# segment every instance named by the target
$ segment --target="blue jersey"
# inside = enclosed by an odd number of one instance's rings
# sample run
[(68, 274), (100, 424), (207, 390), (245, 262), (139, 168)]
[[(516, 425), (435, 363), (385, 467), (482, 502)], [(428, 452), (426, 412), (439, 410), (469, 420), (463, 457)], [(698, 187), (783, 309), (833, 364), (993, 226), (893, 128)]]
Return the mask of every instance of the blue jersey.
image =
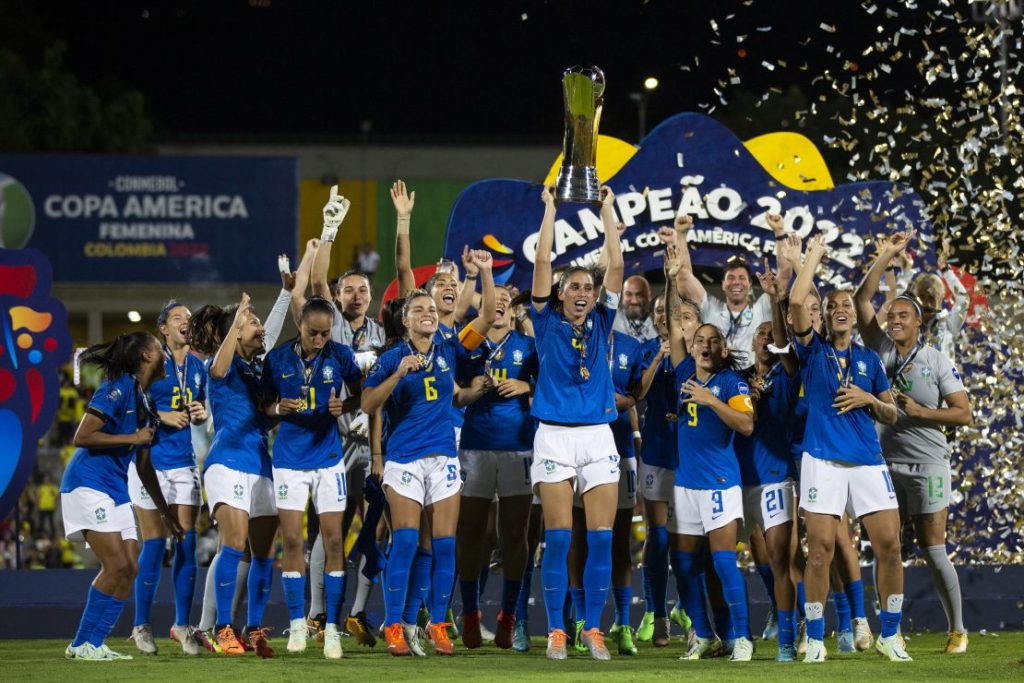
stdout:
[[(240, 472), (271, 477), (272, 471), (268, 443), (269, 420), (259, 409), (261, 362), (248, 362), (236, 354), (233, 358), (225, 376), (219, 379), (209, 375), (208, 388), (211, 411), (214, 417), (214, 436), (206, 461), (206, 469), (215, 463)], [(207, 371), (212, 363), (211, 358), (207, 363)]]
[[(158, 411), (168, 412), (177, 411), (188, 412), (188, 404), (194, 401), (205, 402), (207, 390), (207, 372), (202, 360), (188, 352), (182, 365), (177, 365), (169, 350), (165, 346), (165, 377), (153, 383), (150, 388), (149, 393)], [(153, 445), (151, 452), (154, 469), (164, 470), (196, 466), (196, 461), (192, 445), (190, 425), (180, 429), (161, 423), (158, 432), (160, 441)]]
[[(435, 338), (436, 343), (440, 344), (457, 337), (457, 329), (439, 322)], [(453, 424), (457, 429), (464, 425), (465, 407), (458, 407), (452, 402), (451, 408)]]
[[(504, 399), (493, 389), (467, 407), (461, 437), (460, 448), (470, 450), (511, 451), (527, 451), (532, 449), (535, 427), (530, 411), (529, 394)], [(486, 340), (483, 345), (469, 355), (464, 369), (460, 369), (459, 378), (462, 383), (489, 371), (494, 380), (517, 379), (533, 384), (536, 380), (538, 361), (534, 339), (513, 330), (501, 341), (496, 343)]]
[[(384, 406), (384, 417), (388, 428), (387, 441), (387, 459), (401, 463), (408, 463), (433, 455), (456, 456), (455, 435), (451, 408), (454, 394), (455, 374), (459, 363), (465, 362), (469, 353), (455, 335), (440, 343), (435, 339), (431, 349), (425, 355), (429, 362), (424, 369), (409, 373), (399, 380)], [(395, 372), (404, 356), (414, 353), (408, 341), (403, 341), (382, 354), (366, 378), (365, 388), (377, 387)]]
[[(678, 393), (675, 386), (675, 374), (670, 357), (666, 356), (659, 363), (659, 367), (646, 396), (646, 409), (642, 431), (642, 445), (640, 457), (645, 464), (674, 470), (678, 467)], [(642, 349), (642, 370), (649, 368), (660, 350), (661, 340), (657, 338), (644, 342)], [(691, 357), (687, 357), (691, 366), (689, 373), (693, 372), (693, 361)]]
[(816, 458), (858, 465), (875, 465), (884, 463), (874, 421), (865, 407), (840, 413), (833, 405), (841, 385), (846, 380), (874, 396), (888, 390), (890, 386), (879, 357), (874, 351), (854, 342), (846, 351), (837, 352), (830, 342), (823, 339), (815, 332), (807, 345), (793, 341), (801, 364), (807, 416), (802, 446), (805, 452)]
[[(66, 493), (80, 487), (85, 487), (105, 493), (111, 497), (117, 505), (130, 503), (127, 482), (127, 472), (134, 453), (134, 446), (83, 448), (76, 449), (65, 470), (59, 491)], [(88, 411), (98, 413), (106, 418), (99, 431), (106, 434), (117, 435), (133, 434), (150, 422), (144, 413), (140, 419), (140, 411), (145, 412), (144, 403), (138, 392), (138, 386), (134, 376), (126, 373), (115, 379), (102, 382), (89, 402)]]
[[(756, 419), (753, 432), (749, 437), (741, 434), (736, 434), (735, 449), (739, 461), (742, 483), (745, 487), (776, 483), (795, 477), (794, 461), (790, 453), (794, 408), (800, 383), (797, 377), (789, 378), (781, 363), (776, 363), (766, 374), (761, 383), (760, 395), (756, 402)], [(756, 381), (756, 372), (752, 366), (743, 375), (750, 384)]]
[[(686, 400), (680, 406), (678, 435), (680, 462), (676, 470), (675, 485), (694, 489), (724, 489), (741, 484), (739, 465), (734, 449), (735, 431), (723, 422), (711, 407)], [(730, 369), (722, 369), (715, 373), (704, 383), (715, 396), (730, 407), (741, 412), (754, 412), (747, 384), (737, 373)], [(694, 364), (684, 361), (676, 367), (675, 391), (679, 392), (683, 384), (691, 378), (698, 381), (693, 370)]]
[[(611, 371), (614, 390), (616, 394), (625, 395), (629, 393), (633, 385), (639, 382), (642, 374), (642, 358), (640, 341), (628, 335), (617, 331), (612, 334), (612, 343), (610, 348), (611, 360)], [(618, 453), (622, 458), (633, 458), (636, 454), (632, 435), (633, 431), (630, 420), (630, 410), (620, 411), (611, 426)]]
[(262, 374), (262, 395), (267, 402), (284, 398), (305, 400), (305, 408), (282, 417), (279, 431), (274, 444), (273, 463), (276, 468), (304, 470), (314, 470), (330, 467), (338, 463), (344, 454), (336, 417), (329, 413), (329, 400), (332, 388), (339, 398), (345, 385), (360, 382), (361, 374), (351, 348), (328, 340), (322, 350), (310, 361), (300, 357), (298, 340), (277, 347), (266, 356)]
[(539, 312), (532, 304), (530, 310), (535, 332), (539, 361), (538, 379), (531, 413), (540, 420), (573, 425), (610, 423), (616, 419), (614, 392), (609, 365), (609, 343), (616, 310), (600, 303), (595, 306), (579, 329), (575, 329), (565, 316), (549, 303)]

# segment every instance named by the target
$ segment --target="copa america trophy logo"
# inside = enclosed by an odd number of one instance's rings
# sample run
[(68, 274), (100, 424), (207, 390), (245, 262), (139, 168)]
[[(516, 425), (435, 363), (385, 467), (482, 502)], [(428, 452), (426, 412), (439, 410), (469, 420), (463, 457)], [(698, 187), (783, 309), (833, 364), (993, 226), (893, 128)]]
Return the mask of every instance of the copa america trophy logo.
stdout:
[(563, 88), (565, 111), (565, 128), (562, 164), (556, 182), (556, 200), (577, 203), (598, 203), (600, 199), (600, 182), (597, 176), (596, 162), (597, 156), (598, 129), (605, 87), (605, 76), (598, 66), (583, 67), (574, 66), (565, 70), (563, 77)]

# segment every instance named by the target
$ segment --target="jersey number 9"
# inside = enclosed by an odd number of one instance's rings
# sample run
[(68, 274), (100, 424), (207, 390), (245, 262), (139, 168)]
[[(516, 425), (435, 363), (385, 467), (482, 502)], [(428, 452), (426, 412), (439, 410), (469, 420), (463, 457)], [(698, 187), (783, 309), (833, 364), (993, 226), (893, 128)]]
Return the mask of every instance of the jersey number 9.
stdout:
[(427, 401), (435, 401), (438, 397), (438, 391), (433, 385), (436, 380), (436, 377), (424, 377), (423, 381), (424, 383), (425, 397)]
[[(178, 386), (174, 386), (171, 399), (170, 410), (180, 410), (182, 407), (182, 397), (181, 388)], [(191, 388), (187, 387), (185, 390), (185, 396), (187, 400), (184, 401), (186, 405), (193, 402), (193, 396)]]
[(697, 426), (698, 422), (698, 416), (697, 412), (698, 408), (697, 404), (693, 402), (689, 402), (686, 404), (689, 417), (688, 423), (687, 421), (688, 426)]

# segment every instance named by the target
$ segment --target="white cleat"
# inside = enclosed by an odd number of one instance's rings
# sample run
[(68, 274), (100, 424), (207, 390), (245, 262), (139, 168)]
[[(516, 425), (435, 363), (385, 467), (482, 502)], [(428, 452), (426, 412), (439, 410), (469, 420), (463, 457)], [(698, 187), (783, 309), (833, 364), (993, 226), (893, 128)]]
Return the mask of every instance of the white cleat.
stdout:
[(714, 636), (710, 638), (703, 638), (696, 636), (687, 651), (680, 659), (683, 660), (697, 660), (711, 656), (722, 647), (722, 643), (718, 636)]
[(134, 641), (138, 649), (142, 654), (153, 655), (157, 654), (158, 649), (153, 637), (151, 627), (147, 624), (134, 626), (129, 639)]
[(133, 656), (122, 654), (112, 650), (104, 643), (100, 646), (94, 649), (95, 653), (101, 656), (108, 661), (121, 660), (133, 660)]
[(170, 630), (170, 635), (171, 639), (177, 642), (182, 646), (182, 650), (184, 654), (192, 656), (198, 656), (201, 651), (200, 647), (194, 636), (195, 630), (192, 626), (187, 626), (173, 625)]
[(326, 659), (341, 659), (343, 655), (341, 641), (341, 637), (336, 624), (328, 623), (324, 629), (324, 641), (323, 652)]
[(738, 637), (734, 642), (730, 661), (751, 661), (754, 651), (754, 643), (746, 637)]
[(853, 625), (855, 646), (858, 651), (865, 651), (871, 648), (873, 640), (873, 636), (870, 627), (866, 618), (862, 617), (853, 619)]
[(406, 641), (412, 655), (418, 657), (426, 657), (426, 651), (423, 645), (423, 641), (426, 640), (426, 635), (423, 629), (414, 624), (407, 624), (403, 623), (403, 629)]
[(912, 662), (913, 660), (906, 651), (903, 639), (898, 634), (887, 638), (879, 636), (875, 642), (875, 650), (880, 656), (887, 657), (890, 661), (899, 662)]
[(820, 640), (808, 638), (807, 643), (806, 653), (802, 661), (806, 663), (825, 662), (827, 653), (824, 642)]
[(68, 645), (65, 651), (65, 658), (83, 661), (113, 661), (88, 642), (85, 642), (78, 646)]
[(305, 618), (290, 619), (290, 625), (287, 631), (289, 638), (286, 648), (289, 653), (298, 654), (306, 650), (308, 635), (307, 623)]

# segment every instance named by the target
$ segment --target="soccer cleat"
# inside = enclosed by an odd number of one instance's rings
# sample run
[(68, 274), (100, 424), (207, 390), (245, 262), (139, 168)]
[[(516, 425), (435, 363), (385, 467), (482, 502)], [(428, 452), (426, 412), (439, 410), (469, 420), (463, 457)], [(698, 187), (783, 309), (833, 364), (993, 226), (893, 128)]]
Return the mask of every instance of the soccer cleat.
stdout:
[(773, 640), (777, 638), (778, 633), (777, 609), (773, 604), (769, 610), (765, 625), (762, 634), (762, 640)]
[(446, 621), (445, 623), (433, 624), (428, 625), (427, 631), (429, 639), (434, 646), (435, 654), (448, 656), (454, 654), (454, 647), (449, 636), (449, 625)]
[(823, 641), (815, 639), (807, 639), (806, 653), (802, 661), (807, 663), (824, 662), (826, 659), (827, 652)]
[[(450, 605), (447, 610), (445, 620), (446, 618), (447, 630), (449, 640), (454, 640), (460, 637), (459, 630), (455, 622), (455, 618), (453, 610)], [(493, 634), (491, 634), (491, 638), (493, 639)]]
[(481, 626), (481, 620), (482, 614), (480, 610), (477, 610), (463, 614), (462, 636), (462, 640), (465, 646), (469, 649), (475, 649), (480, 647), (482, 643)]
[(387, 651), (394, 656), (410, 656), (411, 652), (405, 637), (405, 629), (401, 623), (395, 623), (388, 626), (384, 627), (384, 638), (387, 645)]
[(851, 653), (856, 651), (854, 637), (854, 633), (850, 630), (845, 630), (837, 633), (837, 651), (841, 653)]
[(582, 641), (582, 634), (585, 621), (583, 620), (577, 620), (574, 624), (574, 633), (573, 646), (576, 651), (581, 654), (585, 654), (589, 651), (586, 646)]
[(581, 632), (580, 638), (590, 655), (592, 659), (606, 661), (611, 659), (610, 653), (605, 643), (604, 635), (597, 627)]
[(880, 656), (887, 657), (890, 661), (899, 662), (910, 662), (914, 660), (906, 653), (905, 644), (901, 636), (898, 634), (887, 638), (878, 637), (875, 642), (875, 650)]
[(220, 654), (220, 651), (215, 639), (212, 634), (212, 630), (208, 632), (200, 628), (196, 628), (193, 632), (193, 637), (196, 643), (212, 653), (216, 654)]
[(290, 619), (290, 625), (287, 631), (289, 637), (286, 648), (289, 653), (297, 654), (305, 651), (308, 638), (307, 621), (303, 618)]
[(493, 642), (495, 638), (495, 633), (489, 630), (485, 624), (481, 620), (480, 627), (481, 637), (483, 642)]
[(515, 620), (512, 643), (512, 649), (518, 652), (527, 652), (531, 649), (531, 645), (527, 622), (524, 618), (524, 620)]
[(651, 639), (653, 646), (659, 648), (668, 646), (670, 644), (671, 626), (671, 622), (669, 618), (665, 617), (655, 619), (653, 625), (653, 633)]
[(324, 632), (326, 621), (326, 613), (321, 613), (313, 617), (307, 617), (306, 621), (307, 629), (307, 636), (312, 633), (315, 638), (317, 643), (322, 646), (324, 642)]
[(745, 637), (738, 637), (734, 642), (731, 654), (729, 658), (730, 661), (751, 661), (754, 651), (754, 645), (753, 641)]
[(187, 655), (195, 656), (199, 655), (201, 651), (194, 635), (195, 628), (191, 626), (187, 626), (173, 625), (170, 630), (170, 638), (181, 645), (183, 653)]
[(505, 614), (504, 611), (499, 611), (497, 619), (496, 630), (494, 637), (494, 645), (500, 649), (511, 649), (514, 637), (514, 629), (516, 620), (514, 614)]
[(870, 627), (866, 618), (861, 617), (853, 619), (854, 636), (855, 646), (858, 651), (866, 651), (872, 647), (873, 637)]
[(968, 636), (966, 632), (957, 631), (953, 630), (949, 635), (944, 652), (948, 654), (964, 653), (967, 651), (968, 641)]
[[(249, 630), (246, 639), (252, 648), (258, 656), (265, 659), (273, 657), (274, 651), (270, 646), (267, 639), (270, 629), (268, 626)], [(302, 625), (303, 631), (305, 627), (305, 619), (299, 619)]]
[(376, 639), (373, 634), (373, 629), (367, 618), (366, 613), (361, 611), (355, 615), (347, 616), (345, 622), (345, 630), (350, 634), (356, 638), (358, 644), (367, 647), (375, 647), (376, 643)]
[(426, 628), (430, 621), (430, 612), (425, 606), (421, 606), (421, 607), (418, 611), (416, 625), (421, 628)]
[(101, 656), (108, 661), (121, 660), (133, 660), (133, 656), (122, 654), (112, 650), (105, 642), (98, 647), (94, 647), (94, 653), (99, 656)]
[(806, 632), (806, 620), (801, 620), (798, 625), (798, 628), (796, 642), (796, 650), (798, 655), (805, 655), (808, 647), (808, 640)]
[(142, 654), (153, 655), (157, 654), (158, 650), (157, 646), (153, 637), (152, 630), (148, 624), (134, 626), (129, 639), (134, 641), (138, 649)]
[(75, 648), (69, 644), (65, 651), (65, 657), (69, 659), (73, 659), (81, 661), (113, 661), (107, 657), (103, 653), (88, 642), (85, 642)]
[(709, 638), (702, 638), (697, 636), (684, 655), (679, 659), (684, 660), (697, 660), (710, 657), (722, 647), (722, 641), (716, 636)]
[(780, 645), (775, 660), (778, 662), (795, 662), (797, 659), (797, 653), (794, 645)]
[(553, 629), (548, 636), (546, 655), (548, 659), (557, 660), (565, 660), (567, 657), (567, 643), (568, 637), (565, 631), (561, 629)]
[(404, 637), (409, 648), (410, 652), (413, 656), (422, 657), (426, 657), (426, 651), (423, 642), (427, 638), (423, 628), (416, 625), (403, 624)]
[(677, 606), (671, 610), (669, 617), (671, 621), (679, 626), (684, 634), (691, 628), (692, 622), (685, 611), (685, 610)]
[(343, 653), (341, 642), (341, 637), (337, 625), (329, 623), (325, 625), (323, 639), (324, 637), (323, 653), (325, 658), (330, 659), (342, 659)]
[(639, 654), (634, 641), (632, 628), (626, 624), (625, 626), (614, 624), (610, 630), (608, 635), (617, 643), (618, 652), (620, 655), (633, 656)]
[(653, 636), (655, 619), (653, 611), (646, 611), (643, 616), (639, 626), (636, 630), (636, 640), (639, 642), (650, 642)]
[(218, 652), (222, 654), (235, 656), (244, 654), (245, 650), (240, 639), (236, 635), (231, 625), (227, 625), (216, 633), (216, 644)]

